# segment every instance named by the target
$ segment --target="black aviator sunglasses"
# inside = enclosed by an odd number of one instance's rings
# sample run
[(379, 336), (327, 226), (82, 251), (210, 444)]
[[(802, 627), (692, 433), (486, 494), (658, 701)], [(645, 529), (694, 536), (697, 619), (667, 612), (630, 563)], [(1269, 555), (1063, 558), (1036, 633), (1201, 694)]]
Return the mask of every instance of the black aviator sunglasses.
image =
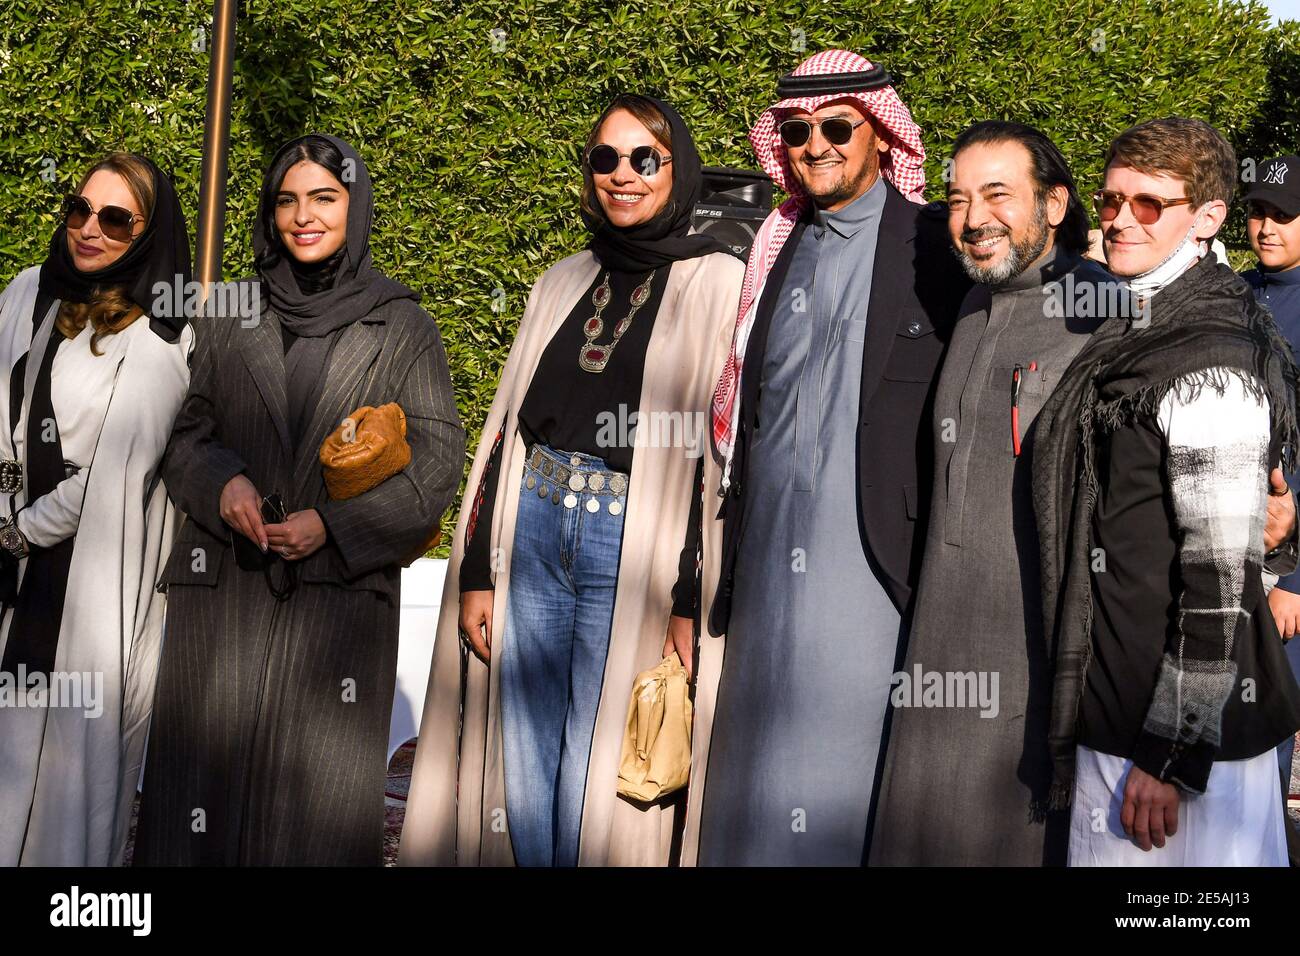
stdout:
[(816, 121), (804, 119), (789, 119), (782, 122), (779, 127), (780, 136), (785, 144), (790, 147), (799, 147), (805, 145), (811, 138), (812, 130), (815, 126), (820, 127), (823, 136), (831, 145), (840, 146), (847, 144), (857, 128), (866, 122), (866, 117), (855, 122), (845, 117), (831, 117)]

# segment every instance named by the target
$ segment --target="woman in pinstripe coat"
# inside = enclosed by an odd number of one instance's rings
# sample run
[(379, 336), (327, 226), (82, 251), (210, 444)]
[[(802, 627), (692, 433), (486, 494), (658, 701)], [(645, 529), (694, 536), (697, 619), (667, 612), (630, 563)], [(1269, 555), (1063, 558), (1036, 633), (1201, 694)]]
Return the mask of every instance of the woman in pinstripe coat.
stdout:
[[(373, 203), (367, 169), (351, 146), (331, 136), (305, 136), (280, 149), (263, 185), (255, 242), (258, 277), (238, 299), (261, 307), (199, 320), (189, 389), (162, 465), (168, 489), (188, 517), (161, 578), (169, 603), (135, 858), (141, 864), (379, 864), (381, 859), (386, 741), (396, 670), (401, 565), (419, 553), (457, 489), (465, 443), (438, 329), (410, 290), (374, 269), (368, 248)], [(317, 454), (323, 441), (353, 409), (396, 401), (404, 411), (413, 459), (405, 469), (354, 499), (330, 500)], [(279, 494), (288, 515), (279, 520), (263, 499)]]

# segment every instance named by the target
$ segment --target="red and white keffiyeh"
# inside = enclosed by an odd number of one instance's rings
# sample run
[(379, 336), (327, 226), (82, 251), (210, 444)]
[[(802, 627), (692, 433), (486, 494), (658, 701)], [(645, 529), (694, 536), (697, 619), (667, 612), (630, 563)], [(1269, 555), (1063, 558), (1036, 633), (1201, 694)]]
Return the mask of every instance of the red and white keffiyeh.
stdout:
[[(754, 239), (743, 282), (741, 297), (729, 358), (712, 397), (713, 440), (724, 457), (723, 488), (729, 488), (734, 438), (738, 424), (740, 384), (747, 343), (765, 281), (793, 227), (810, 200), (792, 173), (777, 127), (785, 112), (797, 109), (813, 112), (832, 100), (851, 98), (888, 138), (891, 148), (882, 156), (881, 174), (912, 202), (923, 203), (925, 153), (917, 124), (891, 85), (860, 92), (849, 92), (782, 99), (762, 114), (748, 135), (762, 168), (790, 197), (768, 216)], [(801, 76), (864, 72), (875, 68), (871, 62), (850, 50), (832, 49), (816, 54), (799, 65), (791, 75)]]

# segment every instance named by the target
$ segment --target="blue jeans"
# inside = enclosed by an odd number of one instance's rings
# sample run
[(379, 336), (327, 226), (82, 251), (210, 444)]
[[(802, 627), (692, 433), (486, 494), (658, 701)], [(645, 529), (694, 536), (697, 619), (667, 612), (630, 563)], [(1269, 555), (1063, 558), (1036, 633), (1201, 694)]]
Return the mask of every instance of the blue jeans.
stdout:
[[(560, 469), (586, 476), (606, 470), (602, 459), (541, 448), (541, 466), (526, 460), (521, 482), (501, 657), (501, 684), (507, 820), (516, 861), (519, 866), (575, 866), (590, 751), (611, 629), (627, 494), (612, 496), (606, 479), (602, 493), (570, 489)], [(608, 506), (617, 500), (616, 515)]]

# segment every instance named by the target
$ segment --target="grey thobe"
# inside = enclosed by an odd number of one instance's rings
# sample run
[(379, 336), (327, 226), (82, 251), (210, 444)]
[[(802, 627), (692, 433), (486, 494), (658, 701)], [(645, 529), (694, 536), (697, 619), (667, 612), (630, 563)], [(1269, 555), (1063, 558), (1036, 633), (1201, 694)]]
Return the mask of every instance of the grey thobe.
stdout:
[[(1109, 276), (1098, 267), (1058, 253), (995, 290), (977, 284), (966, 299), (940, 374), (933, 421), (936, 467), (925, 552), (903, 672), (913, 678), (917, 673), (974, 674), (992, 690), (991, 676), (997, 674), (996, 713), (947, 694), (941, 706), (895, 706), (870, 855), (871, 865), (1038, 865), (1063, 862), (1065, 814), (1043, 815), (1052, 770), (1046, 740), (1051, 678), (1040, 608), (1039, 553), (1030, 488), (1033, 424), (1053, 387), (1100, 322), (1091, 317), (1061, 317), (1045, 306), (1044, 284), (1073, 267), (1076, 283), (1062, 286), (1068, 291)], [(1020, 456), (1014, 454), (1011, 411), (1013, 370), (1022, 367), (1019, 407)]]
[(800, 239), (774, 313), (762, 366), (757, 428), (753, 434), (735, 588), (705, 784), (699, 861), (703, 865), (859, 865), (890, 679), (897, 647), (900, 617), (867, 562), (859, 529), (856, 439), (866, 317), (885, 188), (880, 182), (835, 214), (818, 213)]

